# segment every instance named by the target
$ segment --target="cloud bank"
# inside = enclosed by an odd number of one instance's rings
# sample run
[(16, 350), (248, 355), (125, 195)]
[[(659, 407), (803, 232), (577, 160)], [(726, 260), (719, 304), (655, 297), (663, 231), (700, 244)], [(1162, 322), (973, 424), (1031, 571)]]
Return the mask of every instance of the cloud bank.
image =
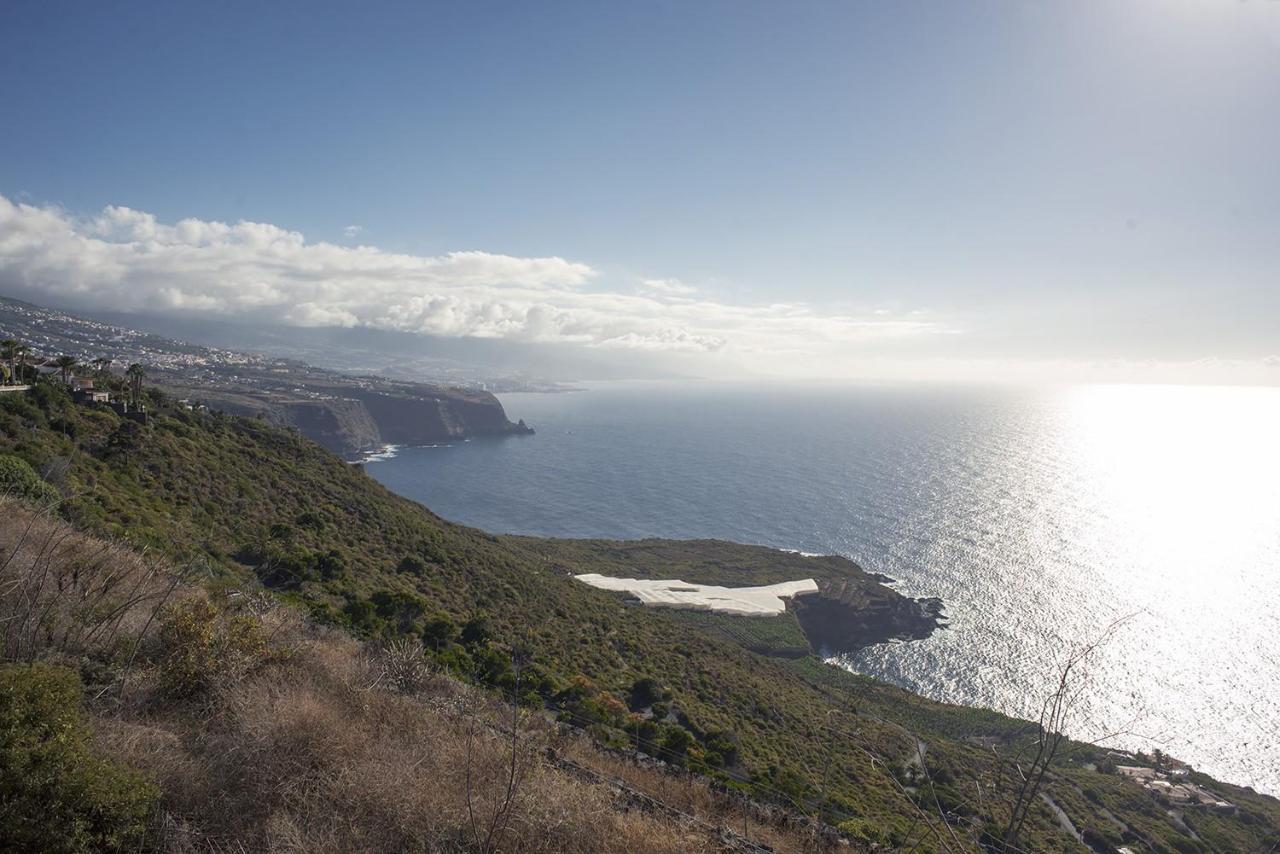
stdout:
[(212, 315), (302, 326), (364, 327), (430, 335), (577, 344), (583, 347), (654, 352), (798, 357), (873, 339), (903, 337), (938, 331), (933, 323), (920, 319), (818, 312), (802, 304), (740, 305), (699, 298), (697, 289), (675, 279), (645, 279), (614, 290), (600, 284), (600, 273), (587, 264), (558, 257), (517, 257), (480, 251), (459, 251), (433, 257), (394, 253), (371, 246), (347, 246), (307, 241), (301, 233), (269, 224), (244, 221), (233, 224), (189, 218), (167, 225), (149, 213), (111, 205), (92, 217), (77, 217), (57, 207), (16, 203), (0, 195), (0, 287), (9, 294), (92, 310)]

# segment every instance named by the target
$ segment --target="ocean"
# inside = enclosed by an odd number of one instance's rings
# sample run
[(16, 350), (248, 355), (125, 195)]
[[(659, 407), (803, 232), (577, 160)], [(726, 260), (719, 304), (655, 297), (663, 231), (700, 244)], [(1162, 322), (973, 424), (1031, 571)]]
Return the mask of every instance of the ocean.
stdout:
[(1130, 749), (1156, 747), (1224, 780), (1280, 793), (1280, 388), (1147, 386), (1036, 388), (758, 386), (693, 382), (600, 384), (575, 393), (502, 395), (509, 416), (534, 426), (538, 435), (398, 450), (366, 465), (371, 476), (450, 519), (495, 532), (567, 537), (709, 537), (847, 557), (896, 579), (902, 593), (943, 598), (949, 625), (928, 640), (878, 645), (837, 663), (938, 699), (1034, 718), (1065, 656), (1106, 635), (1081, 676), (1087, 688), (1069, 726), (1072, 735)]

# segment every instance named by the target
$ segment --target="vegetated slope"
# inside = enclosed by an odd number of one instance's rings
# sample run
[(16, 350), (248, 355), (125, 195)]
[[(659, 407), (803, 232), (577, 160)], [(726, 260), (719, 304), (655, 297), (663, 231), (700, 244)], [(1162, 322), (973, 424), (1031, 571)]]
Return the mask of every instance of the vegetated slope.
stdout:
[[(680, 614), (630, 606), (617, 596), (581, 585), (566, 574), (570, 563), (606, 571), (620, 566), (612, 545), (501, 539), (441, 520), (419, 505), (399, 497), (306, 439), (261, 422), (190, 411), (154, 400), (155, 418), (144, 428), (106, 412), (74, 406), (60, 388), (43, 384), (27, 395), (0, 395), (0, 448), (28, 461), (66, 494), (65, 515), (82, 527), (157, 550), (204, 573), (213, 587), (258, 581), (304, 607), (316, 618), (373, 638), (420, 637), (434, 663), (506, 692), (516, 689), (511, 660), (522, 662), (521, 697), (585, 728), (604, 745), (635, 747), (837, 824), (870, 841), (948, 849), (1000, 832), (1020, 787), (1007, 759), (1031, 739), (1031, 727), (993, 713), (948, 706), (825, 665), (812, 655), (788, 658), (753, 653), (721, 627), (702, 626)], [(1221, 784), (1208, 783), (1241, 807), (1237, 817), (1187, 810), (1181, 825), (1131, 782), (1090, 769), (1088, 761), (1107, 767), (1103, 752), (1079, 748), (1055, 768), (1044, 789), (1091, 837), (1116, 845), (1136, 838), (1156, 850), (1256, 850), (1280, 831), (1280, 810), (1274, 800)], [(764, 551), (725, 544), (689, 543), (662, 546), (663, 561), (684, 555), (674, 576), (706, 581), (740, 562), (753, 582)], [(1031, 850), (1076, 850), (1046, 805), (1036, 800), (1019, 844)]]
[(420, 645), (361, 643), (345, 633), (312, 625), (268, 595), (239, 591), (212, 597), (164, 561), (82, 534), (38, 510), (0, 498), (0, 620), (4, 662), (0, 662), (0, 850), (49, 852), (114, 850), (479, 851), (598, 852), (755, 850), (747, 839), (784, 851), (813, 850), (813, 836), (695, 780), (679, 780), (593, 750), (582, 735), (426, 666)]

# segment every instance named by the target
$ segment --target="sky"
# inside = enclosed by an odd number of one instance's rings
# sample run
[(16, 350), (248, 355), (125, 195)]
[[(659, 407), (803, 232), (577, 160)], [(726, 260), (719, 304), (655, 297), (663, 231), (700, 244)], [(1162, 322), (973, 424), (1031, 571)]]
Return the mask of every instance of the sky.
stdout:
[(0, 8), (0, 293), (60, 307), (405, 332), (554, 346), (713, 376), (1102, 379), (1280, 384), (1280, 0), (1114, 0), (1110, 2), (483, 3), (9, 3)]

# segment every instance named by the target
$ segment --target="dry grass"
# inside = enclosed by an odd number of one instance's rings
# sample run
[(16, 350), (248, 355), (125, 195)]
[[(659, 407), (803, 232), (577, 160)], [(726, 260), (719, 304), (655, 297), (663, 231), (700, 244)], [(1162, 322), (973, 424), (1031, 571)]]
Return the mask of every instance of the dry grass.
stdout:
[[(6, 619), (9, 658), (55, 658), (98, 673), (104, 688), (90, 691), (89, 703), (100, 743), (108, 752), (153, 776), (164, 792), (152, 839), (155, 848), (177, 852), (242, 851), (352, 852), (361, 851), (690, 852), (726, 850), (713, 825), (741, 826), (741, 809), (704, 785), (596, 752), (582, 739), (568, 740), (574, 761), (649, 794), (670, 808), (646, 813), (610, 784), (586, 781), (543, 760), (551, 739), (564, 751), (563, 738), (537, 714), (525, 714), (512, 737), (512, 709), (474, 688), (420, 666), (410, 646), (374, 650), (345, 635), (308, 624), (292, 611), (256, 594), (235, 595), (215, 604), (213, 635), (252, 623), (253, 636), (263, 642), (255, 665), (219, 670), (199, 694), (178, 699), (161, 689), (174, 633), (161, 630), (175, 602), (206, 595), (169, 570), (122, 546), (87, 537), (52, 519), (7, 502), (0, 505), (0, 612)], [(802, 835), (751, 822), (751, 836), (780, 850), (811, 850)]]
[[(625, 756), (598, 750), (586, 738), (580, 736), (559, 741), (557, 747), (566, 758), (605, 777), (622, 781), (630, 787), (672, 808), (696, 818), (705, 825), (728, 828), (738, 835), (779, 852), (809, 852), (826, 850), (833, 847), (814, 835), (809, 827), (795, 822), (795, 816), (776, 808), (743, 798), (730, 796), (712, 789), (695, 777), (636, 762)], [(841, 845), (840, 850), (853, 850)]]
[(116, 654), (142, 637), (152, 615), (171, 597), (182, 580), (166, 566), (121, 544), (81, 535), (46, 511), (37, 511), (5, 498), (0, 500), (0, 653), (5, 661), (31, 661), (48, 655), (75, 656), (91, 652)]

